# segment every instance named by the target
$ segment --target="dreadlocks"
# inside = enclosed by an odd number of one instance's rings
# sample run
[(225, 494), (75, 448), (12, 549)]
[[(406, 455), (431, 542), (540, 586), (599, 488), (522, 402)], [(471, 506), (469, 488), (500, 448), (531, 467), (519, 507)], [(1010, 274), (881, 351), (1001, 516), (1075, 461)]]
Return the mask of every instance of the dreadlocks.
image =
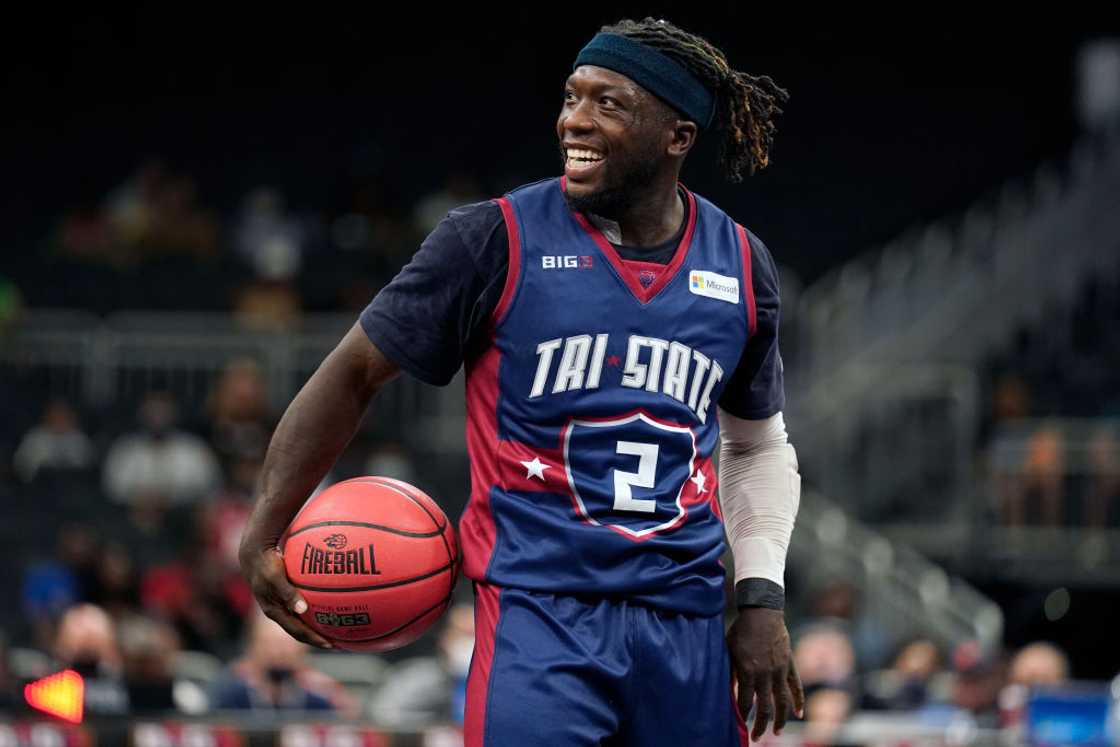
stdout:
[(742, 181), (745, 171), (749, 176), (768, 166), (774, 136), (776, 132), (775, 117), (783, 111), (779, 106), (788, 100), (789, 94), (767, 76), (754, 76), (731, 69), (724, 54), (705, 39), (685, 31), (666, 21), (648, 17), (639, 22), (627, 19), (600, 29), (601, 32), (619, 34), (661, 52), (686, 68), (714, 93), (716, 108), (713, 124), (724, 136), (720, 146), (720, 164), (726, 177), (733, 182)]

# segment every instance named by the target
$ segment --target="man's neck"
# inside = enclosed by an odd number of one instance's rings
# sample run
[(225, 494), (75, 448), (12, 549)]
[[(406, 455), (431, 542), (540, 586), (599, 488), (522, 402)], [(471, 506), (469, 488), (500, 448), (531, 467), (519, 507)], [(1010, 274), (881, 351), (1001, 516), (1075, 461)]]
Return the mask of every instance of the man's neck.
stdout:
[(588, 213), (588, 218), (599, 228), (611, 243), (628, 246), (652, 247), (667, 241), (677, 233), (685, 217), (685, 207), (679, 190), (674, 182), (672, 191), (666, 195), (662, 190), (656, 195), (635, 200), (632, 207), (613, 219)]

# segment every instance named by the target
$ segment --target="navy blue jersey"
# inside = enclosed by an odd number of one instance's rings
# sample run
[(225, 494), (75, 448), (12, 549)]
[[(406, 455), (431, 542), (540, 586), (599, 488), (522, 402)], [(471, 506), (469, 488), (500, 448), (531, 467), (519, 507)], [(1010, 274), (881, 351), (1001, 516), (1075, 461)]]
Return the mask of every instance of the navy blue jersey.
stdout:
[(723, 532), (711, 459), (718, 439), (716, 404), (741, 417), (764, 419), (784, 405), (777, 332), (779, 303), (776, 270), (763, 242), (708, 201), (680, 187), (688, 209), (679, 235), (664, 247), (626, 250), (611, 244), (585, 216), (567, 207), (562, 179), (553, 178), (522, 187), (500, 199), (453, 210), (400, 273), (363, 312), (360, 322), (372, 341), (405, 370), (430, 383), (446, 384), (464, 362), (467, 368), (468, 442), (473, 492), (460, 524), (465, 575), (500, 586), (552, 592), (621, 596), (655, 607), (698, 614), (717, 614), (723, 609)]
[[(424, 241), (412, 259), (364, 310), (359, 320), (368, 336), (388, 357), (416, 378), (434, 385), (446, 385), (470, 354), (489, 343), (487, 326), (504, 287), (507, 275), (509, 243), (502, 213), (498, 202), (490, 200), (453, 209)], [(752, 256), (752, 280), (757, 312), (756, 332), (720, 399), (720, 407), (743, 418), (760, 419), (773, 415), (784, 407), (782, 371), (777, 338), (779, 311), (778, 277), (770, 252), (759, 237), (747, 229)], [(623, 260), (637, 268), (641, 281), (643, 262), (653, 265), (668, 265), (679, 243), (679, 234), (655, 248), (612, 245)]]

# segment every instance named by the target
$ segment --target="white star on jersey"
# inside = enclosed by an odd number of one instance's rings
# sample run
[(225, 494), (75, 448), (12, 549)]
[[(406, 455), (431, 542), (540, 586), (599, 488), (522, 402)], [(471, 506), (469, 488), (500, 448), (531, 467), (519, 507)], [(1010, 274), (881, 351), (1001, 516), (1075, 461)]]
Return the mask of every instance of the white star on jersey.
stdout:
[(526, 479), (537, 477), (543, 482), (545, 481), (544, 470), (551, 468), (551, 465), (543, 464), (537, 456), (531, 461), (523, 461), (519, 462), (527, 469)]
[(695, 475), (689, 480), (697, 486), (697, 493), (700, 494), (707, 492), (705, 486), (706, 478), (702, 471), (698, 469)]

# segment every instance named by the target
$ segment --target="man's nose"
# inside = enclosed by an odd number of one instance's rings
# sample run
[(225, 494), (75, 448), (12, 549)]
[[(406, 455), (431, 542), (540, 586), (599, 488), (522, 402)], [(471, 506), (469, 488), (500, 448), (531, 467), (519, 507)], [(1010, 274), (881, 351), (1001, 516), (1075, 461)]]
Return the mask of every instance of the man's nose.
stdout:
[(590, 111), (590, 104), (587, 102), (581, 102), (574, 105), (568, 109), (562, 121), (563, 129), (578, 132), (584, 132), (594, 128), (594, 121)]

